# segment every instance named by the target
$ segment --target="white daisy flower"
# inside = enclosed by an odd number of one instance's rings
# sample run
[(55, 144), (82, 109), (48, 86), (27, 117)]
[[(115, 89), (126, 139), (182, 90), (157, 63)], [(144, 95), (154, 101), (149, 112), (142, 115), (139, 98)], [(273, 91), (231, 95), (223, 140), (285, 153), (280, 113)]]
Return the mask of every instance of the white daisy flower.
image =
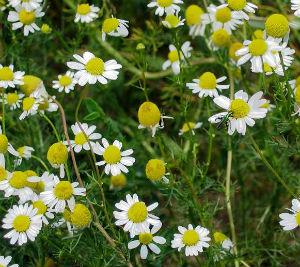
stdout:
[[(93, 132), (96, 130), (96, 126), (93, 125), (89, 127), (87, 123), (80, 123), (81, 127), (83, 128), (84, 132), (84, 133), (83, 133), (79, 126), (79, 123), (76, 122), (75, 124), (71, 126), (72, 131), (75, 136), (75, 140), (71, 140), (72, 149), (73, 148), (76, 153), (79, 153), (82, 149), (86, 150), (90, 150), (90, 148), (88, 142), (89, 141), (92, 147), (96, 146), (95, 145), (95, 142), (92, 140), (98, 140), (101, 138), (101, 134)], [(68, 144), (67, 140), (63, 143), (68, 146)], [(86, 136), (88, 137), (88, 141), (84, 134), (85, 132)]]
[(152, 7), (156, 7), (155, 15), (157, 15), (162, 16), (164, 13), (169, 14), (173, 14), (177, 11), (180, 11), (180, 6), (179, 8), (178, 4), (182, 4), (184, 2), (181, 0), (154, 0), (148, 4), (147, 7), (152, 8)]
[(128, 173), (128, 170), (126, 166), (132, 166), (136, 159), (130, 156), (133, 152), (133, 150), (131, 149), (126, 150), (122, 152), (121, 150), (122, 146), (122, 143), (117, 140), (114, 141), (112, 145), (109, 145), (108, 141), (104, 138), (102, 138), (102, 142), (103, 146), (101, 146), (97, 141), (93, 151), (98, 155), (102, 155), (104, 160), (96, 163), (99, 166), (107, 165), (105, 167), (105, 172), (108, 176), (110, 173), (114, 176), (120, 174), (121, 172)]
[(163, 67), (162, 65), (163, 70), (165, 70), (171, 66), (174, 74), (179, 74), (180, 70), (180, 65), (179, 54), (181, 59), (181, 60), (184, 64), (186, 58), (190, 58), (191, 56), (191, 52), (192, 48), (189, 41), (187, 41), (182, 45), (180, 53), (178, 52), (176, 48), (173, 44), (169, 45), (169, 49), (170, 51), (168, 54), (168, 60), (164, 62)]
[(39, 213), (42, 217), (41, 216), (42, 222), (46, 225), (48, 225), (49, 224), (48, 219), (53, 219), (54, 217), (53, 211), (48, 207), (47, 206), (41, 198), (42, 197), (35, 195), (37, 194), (33, 194), (31, 201), (34, 208), (38, 210), (36, 214), (39, 215)]
[(283, 228), (284, 231), (287, 231), (292, 230), (300, 226), (300, 203), (299, 199), (293, 199), (292, 201), (292, 205), (291, 209), (288, 208), (286, 209), (292, 213), (281, 213), (279, 216), (281, 220), (279, 223)]
[(211, 22), (209, 16), (207, 16), (204, 12), (202, 8), (197, 5), (192, 5), (188, 6), (185, 12), (186, 22), (189, 27), (189, 33), (192, 37), (199, 36), (203, 36), (205, 32), (206, 25), (210, 24)]
[(35, 22), (36, 18), (44, 17), (45, 13), (43, 12), (41, 7), (39, 7), (34, 10), (30, 11), (26, 11), (26, 9), (21, 7), (22, 6), (17, 6), (15, 7), (16, 11), (10, 11), (8, 16), (8, 20), (9, 22), (13, 22), (12, 27), (13, 31), (14, 30), (24, 27), (24, 36), (28, 36), (29, 32), (34, 33), (34, 31), (39, 31), (40, 29)]
[(5, 256), (0, 256), (0, 266), (7, 267), (19, 267), (19, 266), (18, 264), (8, 265), (11, 261), (12, 257), (11, 256), (3, 257)]
[(18, 153), (13, 147), (8, 140), (7, 136), (2, 132), (2, 128), (0, 125), (0, 166), (5, 167), (5, 153), (8, 152), (14, 156), (18, 157)]
[(14, 72), (14, 65), (4, 66), (0, 64), (0, 87), (5, 88), (11, 87), (14, 88), (16, 84), (17, 85), (23, 85), (24, 83), (22, 80), (24, 76), (25, 72), (18, 71)]
[(276, 68), (276, 59), (274, 53), (282, 50), (282, 48), (279, 44), (264, 37), (263, 39), (247, 40), (243, 43), (244, 47), (240, 49), (236, 52), (236, 56), (242, 56), (238, 60), (237, 65), (239, 66), (245, 63), (250, 60), (251, 62), (251, 68), (252, 72), (261, 73), (263, 72), (264, 63), (266, 63), (272, 68)]
[(208, 96), (213, 97), (218, 97), (219, 95), (218, 90), (222, 90), (230, 88), (229, 87), (229, 85), (223, 85), (219, 84), (227, 79), (226, 75), (219, 78), (216, 78), (216, 77), (213, 73), (209, 72), (205, 72), (198, 78), (200, 79), (193, 79), (193, 83), (187, 83), (186, 86), (193, 91), (191, 92), (194, 93), (198, 94), (199, 93), (200, 98)]
[[(48, 112), (56, 112), (58, 110), (58, 106), (54, 101), (52, 98), (48, 97), (41, 97), (40, 99), (40, 103), (38, 109), (39, 113), (41, 114), (45, 114), (46, 110)], [(57, 97), (53, 96), (54, 99)]]
[(118, 36), (124, 37), (128, 36), (129, 33), (127, 27), (128, 29), (128, 22), (129, 21), (115, 18), (113, 16), (110, 18), (108, 18), (103, 21), (102, 28), (102, 38), (103, 42), (106, 38), (106, 35), (114, 36), (116, 37), (120, 37)]
[(86, 189), (84, 188), (78, 188), (79, 183), (77, 182), (70, 183), (69, 181), (60, 181), (58, 177), (54, 176), (53, 178), (54, 182), (52, 189), (47, 191), (41, 192), (40, 196), (42, 201), (51, 209), (54, 209), (56, 213), (61, 213), (66, 209), (66, 203), (71, 211), (74, 209), (75, 205), (75, 200), (74, 196), (85, 196), (86, 194)]
[(18, 148), (17, 149), (18, 155), (18, 159), (16, 161), (17, 165), (19, 165), (23, 162), (22, 161), (23, 158), (27, 160), (31, 158), (31, 155), (34, 150), (35, 152), (34, 148), (27, 146), (23, 146)]
[(186, 122), (188, 123), (184, 123), (181, 129), (180, 129), (178, 134), (181, 135), (182, 135), (187, 132), (191, 130), (193, 135), (195, 135), (195, 131), (194, 130), (198, 129), (204, 124), (201, 122), (196, 122), (198, 123), (190, 122)]
[(221, 122), (224, 117), (228, 117), (228, 132), (231, 136), (236, 130), (239, 134), (245, 135), (247, 125), (251, 127), (255, 125), (255, 119), (265, 118), (267, 112), (267, 108), (260, 108), (267, 101), (261, 98), (264, 92), (260, 91), (256, 93), (248, 100), (248, 94), (242, 90), (240, 90), (235, 93), (233, 101), (224, 96), (220, 96), (213, 99), (213, 100), (219, 107), (224, 108), (227, 112), (222, 112), (212, 116), (208, 120), (212, 123), (217, 123)]
[(268, 110), (266, 111), (271, 111), (274, 107), (275, 109), (275, 105), (271, 104), (270, 100), (268, 100), (266, 99), (265, 105), (264, 103), (261, 107), (260, 105), (260, 108), (264, 108)]
[(215, 232), (214, 235), (214, 239), (216, 243), (221, 245), (221, 249), (219, 255), (216, 254), (218, 253), (215, 253), (214, 258), (215, 261), (220, 261), (218, 260), (223, 259), (226, 254), (232, 254), (233, 252), (233, 244), (230, 238), (228, 237), (224, 234), (220, 232)]
[(154, 236), (160, 229), (162, 225), (161, 223), (153, 226), (150, 232), (143, 232), (139, 233), (139, 237), (138, 240), (130, 241), (128, 244), (128, 249), (132, 249), (136, 248), (140, 245), (141, 245), (140, 254), (142, 259), (146, 259), (148, 255), (148, 248), (153, 252), (158, 255), (161, 251), (160, 248), (154, 243), (161, 244), (165, 244), (167, 240), (163, 237), (159, 236)]
[(19, 117), (20, 120), (22, 120), (26, 118), (28, 116), (32, 116), (38, 113), (39, 107), (43, 100), (39, 97), (40, 98), (36, 98), (36, 96), (37, 92), (35, 92), (28, 97), (23, 98), (22, 103), (22, 109), (23, 111)]
[(74, 21), (76, 23), (80, 21), (82, 23), (89, 23), (98, 18), (98, 16), (97, 12), (101, 11), (99, 10), (101, 9), (93, 5), (85, 4), (81, 4), (77, 6), (77, 10), (76, 15)]
[(241, 19), (249, 20), (249, 16), (248, 15), (246, 12), (253, 13), (255, 13), (255, 9), (259, 8), (255, 4), (248, 2), (244, 0), (228, 0), (227, 3), (228, 3), (228, 7), (233, 10), (232, 13), (237, 17)]
[(291, 9), (296, 11), (293, 13), (296, 15), (294, 16), (300, 17), (300, 0), (291, 0), (291, 5), (292, 3)]
[(165, 20), (162, 21), (162, 24), (167, 28), (176, 28), (180, 26), (183, 26), (184, 24), (185, 19), (181, 19), (181, 15), (180, 17), (177, 10), (175, 14), (170, 14), (165, 17)]
[(27, 181), (31, 183), (35, 183), (36, 184), (35, 189), (40, 193), (44, 191), (50, 191), (54, 187), (56, 179), (54, 179), (54, 177), (55, 175), (50, 173), (46, 171), (40, 177), (36, 175), (32, 176), (28, 176)]
[(150, 225), (157, 225), (161, 223), (158, 217), (148, 212), (153, 211), (158, 205), (157, 201), (151, 205), (147, 207), (144, 202), (140, 202), (138, 196), (135, 194), (132, 196), (128, 194), (126, 196), (126, 201), (121, 200), (120, 202), (115, 204), (116, 208), (122, 211), (114, 211), (113, 214), (117, 221), (114, 223), (118, 226), (124, 225), (124, 231), (130, 233), (130, 237), (132, 238), (142, 232), (149, 232)]
[(174, 234), (174, 238), (171, 243), (171, 248), (177, 248), (179, 252), (181, 249), (185, 247), (185, 255), (188, 256), (198, 256), (199, 252), (203, 252), (204, 247), (208, 248), (210, 244), (206, 243), (212, 239), (207, 235), (209, 234), (209, 230), (203, 227), (199, 226), (198, 226), (194, 229), (192, 225), (190, 223), (187, 228), (180, 226), (178, 228), (179, 234)]
[(53, 81), (53, 83), (52, 88), (56, 89), (60, 92), (63, 92), (68, 93), (73, 90), (74, 90), (75, 85), (77, 84), (77, 80), (74, 77), (74, 72), (68, 71), (67, 71), (65, 75), (58, 75), (58, 80)]
[(83, 57), (76, 54), (72, 56), (79, 62), (67, 62), (67, 66), (72, 69), (77, 70), (75, 77), (77, 79), (80, 86), (83, 86), (88, 83), (91, 84), (95, 84), (98, 80), (102, 84), (107, 84), (108, 80), (117, 80), (119, 72), (115, 70), (122, 68), (122, 65), (118, 64), (116, 60), (112, 59), (105, 62), (100, 58), (89, 52), (84, 52)]
[(169, 183), (169, 179), (165, 176), (167, 176), (171, 174), (166, 171), (166, 166), (165, 168), (166, 163), (159, 159), (152, 159), (147, 162), (145, 170), (147, 178), (152, 181), (157, 181), (162, 180), (166, 183)]
[(235, 31), (237, 27), (243, 23), (238, 16), (229, 9), (227, 4), (223, 4), (219, 6), (216, 6), (212, 4), (208, 7), (208, 14), (204, 15), (204, 18), (207, 20), (206, 16), (209, 17), (212, 22), (213, 30), (214, 31), (216, 31), (220, 29), (225, 29), (230, 35), (234, 29)]
[[(22, 94), (19, 94), (16, 92), (12, 93), (8, 93), (4, 95), (4, 102), (6, 106), (7, 104), (10, 110), (14, 110), (18, 108), (20, 108), (20, 103), (22, 102), (22, 98), (26, 95)], [(2, 98), (0, 98), (0, 102), (2, 102)]]
[(14, 205), (11, 209), (9, 209), (3, 220), (2, 228), (7, 229), (12, 229), (3, 237), (10, 239), (10, 244), (13, 245), (18, 242), (19, 247), (20, 246), (27, 243), (28, 239), (33, 242), (39, 233), (42, 227), (42, 222), (41, 217), (43, 216), (37, 214), (37, 210), (31, 205), (29, 206), (27, 202), (26, 204), (17, 206), (18, 205)]
[(18, 7), (16, 6), (21, 6), (21, 7), (26, 9), (27, 12), (37, 9), (39, 7), (43, 0), (8, 0), (8, 5), (13, 7), (14, 8)]
[(57, 228), (66, 225), (67, 227), (68, 232), (70, 236), (73, 236), (74, 232), (76, 229), (76, 227), (71, 224), (71, 220), (70, 218), (71, 212), (69, 210), (65, 209), (62, 214), (63, 216), (60, 220), (56, 222), (51, 224), (52, 229), (53, 228)]

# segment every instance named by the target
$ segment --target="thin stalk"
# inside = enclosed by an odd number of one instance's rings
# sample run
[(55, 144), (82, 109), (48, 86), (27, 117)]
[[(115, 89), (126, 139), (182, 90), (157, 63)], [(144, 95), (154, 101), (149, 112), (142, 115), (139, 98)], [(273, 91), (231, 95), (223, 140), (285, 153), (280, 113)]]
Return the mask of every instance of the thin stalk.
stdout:
[(2, 132), (5, 136), (5, 100), (4, 96), (5, 94), (5, 90), (3, 87), (2, 89)]
[(58, 141), (62, 141), (61, 140), (58, 133), (56, 128), (50, 119), (44, 114), (40, 113), (43, 118), (47, 121), (53, 130), (56, 137)]
[(31, 159), (32, 158), (38, 161), (39, 163), (40, 161), (40, 163), (45, 169), (45, 170), (49, 172), (49, 170), (47, 166), (42, 159), (34, 155), (31, 155)]

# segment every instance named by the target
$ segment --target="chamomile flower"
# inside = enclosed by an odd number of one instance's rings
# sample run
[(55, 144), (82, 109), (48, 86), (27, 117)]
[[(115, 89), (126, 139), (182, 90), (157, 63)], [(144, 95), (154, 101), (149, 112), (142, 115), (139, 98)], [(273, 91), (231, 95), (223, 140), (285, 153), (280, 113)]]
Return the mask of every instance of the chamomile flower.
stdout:
[(21, 85), (25, 83), (22, 80), (25, 72), (18, 71), (14, 72), (14, 65), (4, 66), (0, 64), (0, 88), (6, 88), (10, 87), (14, 88), (16, 84), (17, 85)]
[(127, 184), (127, 180), (126, 176), (122, 173), (118, 174), (120, 175), (112, 176), (110, 178), (110, 189), (120, 190), (121, 189)]
[(24, 146), (17, 148), (18, 156), (18, 158), (16, 162), (17, 162), (17, 165), (19, 165), (23, 162), (22, 161), (23, 158), (27, 160), (31, 158), (31, 155), (34, 150), (34, 148), (27, 146)]
[(11, 256), (3, 257), (5, 256), (0, 256), (0, 266), (7, 267), (19, 267), (19, 265), (17, 264), (9, 265), (9, 264), (11, 261), (12, 257)]
[(31, 201), (34, 208), (37, 209), (37, 213), (35, 214), (39, 215), (39, 214), (43, 217), (41, 217), (43, 224), (47, 225), (49, 224), (48, 219), (53, 219), (54, 217), (53, 211), (47, 207), (47, 206), (43, 201), (40, 196), (38, 196), (35, 194), (33, 194)]
[(100, 58), (89, 52), (84, 52), (82, 57), (76, 54), (72, 56), (79, 62), (70, 61), (72, 62), (67, 62), (67, 66), (72, 69), (77, 70), (75, 77), (77, 79), (80, 86), (83, 86), (88, 83), (90, 84), (94, 84), (98, 81), (102, 84), (107, 84), (108, 80), (117, 80), (119, 72), (116, 70), (122, 68), (122, 65), (118, 64), (116, 60), (112, 59), (105, 62)]
[(292, 201), (292, 205), (291, 209), (287, 208), (288, 211), (290, 211), (290, 213), (281, 213), (279, 216), (281, 220), (279, 223), (283, 228), (284, 231), (289, 231), (294, 229), (300, 226), (300, 203), (299, 199), (293, 199)]
[(205, 31), (206, 25), (210, 24), (210, 20), (209, 16), (206, 15), (202, 9), (202, 8), (197, 5), (191, 5), (189, 6), (188, 6), (185, 12), (186, 22), (189, 27), (189, 35), (193, 36), (203, 36)]
[(58, 80), (53, 81), (53, 83), (52, 88), (56, 89), (60, 92), (63, 92), (68, 93), (73, 90), (74, 90), (75, 85), (77, 84), (77, 80), (74, 77), (74, 72), (68, 71), (63, 75), (58, 75)]
[(256, 93), (248, 100), (248, 94), (241, 90), (237, 92), (236, 91), (233, 101), (224, 96), (220, 96), (213, 99), (214, 102), (220, 107), (225, 109), (227, 111), (214, 115), (209, 118), (209, 122), (214, 123), (219, 123), (224, 116), (228, 116), (228, 132), (231, 136), (236, 130), (239, 134), (245, 135), (247, 125), (251, 127), (255, 125), (255, 119), (265, 118), (267, 112), (267, 108), (260, 108), (267, 101), (261, 98), (264, 92), (260, 91)]
[(146, 259), (148, 255), (148, 248), (153, 252), (158, 255), (161, 251), (159, 247), (155, 244), (165, 244), (167, 240), (163, 237), (155, 235), (160, 229), (162, 225), (161, 222), (160, 224), (154, 225), (150, 231), (151, 232), (143, 232), (139, 233), (138, 240), (130, 241), (128, 244), (128, 249), (132, 249), (137, 248), (141, 244), (140, 255), (142, 259)]
[(230, 35), (234, 29), (235, 31), (237, 27), (243, 23), (237, 15), (231, 11), (227, 4), (225, 4), (218, 6), (211, 4), (208, 8), (208, 12), (210, 13), (205, 16), (209, 16), (212, 22), (213, 30), (214, 31), (216, 31), (220, 29), (225, 29)]
[(145, 170), (146, 176), (149, 180), (156, 181), (162, 180), (166, 183), (169, 183), (169, 179), (165, 176), (167, 176), (171, 174), (166, 171), (166, 166), (165, 168), (166, 163), (159, 159), (152, 159), (147, 162)]
[(176, 28), (180, 26), (183, 26), (184, 24), (185, 19), (181, 19), (181, 18), (178, 14), (178, 12), (174, 13), (176, 14), (170, 14), (165, 17), (165, 20), (162, 21), (162, 24), (167, 28)]
[(48, 191), (52, 189), (54, 187), (55, 181), (58, 179), (54, 179), (54, 177), (55, 175), (48, 172), (47, 171), (42, 174), (42, 176), (38, 176), (30, 171), (25, 171), (26, 175), (27, 173), (27, 178), (28, 186), (32, 189), (39, 194), (44, 191)]
[(65, 225), (67, 226), (67, 229), (70, 236), (73, 236), (73, 234), (76, 229), (76, 227), (71, 224), (71, 211), (67, 209), (65, 209), (62, 214), (63, 216), (59, 221), (51, 224), (52, 229), (53, 228), (57, 228), (62, 226)]
[(169, 49), (170, 51), (168, 54), (168, 60), (164, 62), (162, 67), (164, 71), (165, 70), (171, 66), (174, 74), (179, 74), (180, 70), (180, 62), (179, 55), (180, 57), (182, 62), (184, 63), (186, 58), (192, 57), (191, 56), (191, 52), (192, 48), (189, 41), (187, 41), (182, 45), (180, 53), (173, 44), (169, 45)]
[(8, 5), (13, 7), (14, 8), (18, 7), (16, 6), (21, 6), (21, 7), (26, 9), (27, 12), (34, 10), (38, 8), (42, 2), (42, 0), (8, 0)]
[[(22, 101), (23, 96), (24, 98), (24, 94), (19, 94), (16, 92), (12, 93), (8, 93), (4, 95), (4, 104), (8, 106), (10, 110), (14, 110), (18, 108), (20, 108), (20, 104)], [(2, 102), (2, 98), (1, 97), (0, 102)]]
[(31, 96), (23, 98), (22, 103), (22, 109), (23, 111), (19, 117), (20, 120), (22, 120), (26, 118), (28, 116), (32, 116), (36, 114), (37, 114), (39, 107), (40, 103), (41, 105), (42, 100), (41, 98), (37, 98), (32, 95)]
[(247, 13), (245, 12), (254, 13), (255, 13), (255, 9), (259, 8), (255, 4), (245, 1), (247, 0), (229, 0), (227, 1), (229, 9), (233, 10), (232, 12), (234, 15), (235, 16), (241, 19), (249, 20), (249, 17)]
[(130, 233), (130, 237), (132, 238), (142, 232), (149, 232), (150, 225), (157, 225), (161, 223), (158, 217), (149, 213), (153, 210), (158, 206), (158, 203), (156, 202), (147, 207), (144, 202), (141, 202), (136, 194), (132, 196), (128, 194), (126, 196), (126, 201), (121, 200), (120, 202), (115, 204), (116, 208), (122, 211), (114, 211), (113, 214), (117, 221), (114, 223), (118, 226), (124, 225), (124, 231)]
[(194, 130), (198, 129), (204, 124), (201, 122), (196, 122), (198, 123), (191, 122), (187, 122), (186, 124), (185, 122), (179, 132), (179, 135), (183, 135), (185, 133), (189, 131), (192, 131), (192, 134), (195, 135), (195, 131)]
[(140, 129), (148, 128), (150, 129), (152, 133), (153, 138), (155, 134), (157, 129), (163, 129), (164, 127), (164, 123), (163, 119), (167, 118), (170, 119), (174, 119), (171, 117), (167, 116), (163, 116), (157, 106), (157, 105), (149, 101), (142, 103), (139, 108), (138, 113), (139, 126), (137, 127)]
[(198, 256), (199, 252), (203, 252), (204, 247), (208, 248), (210, 244), (206, 243), (212, 239), (207, 235), (209, 234), (209, 230), (203, 227), (199, 226), (198, 226), (194, 229), (192, 225), (190, 223), (187, 228), (180, 226), (178, 228), (179, 234), (174, 234), (174, 238), (171, 243), (171, 248), (177, 248), (179, 252), (181, 249), (185, 247), (185, 255), (188, 256)]
[(184, 2), (181, 0), (153, 0), (146, 6), (150, 8), (155, 7), (156, 7), (155, 15), (163, 16), (164, 13), (169, 14), (173, 14), (177, 11), (180, 11), (180, 6), (179, 8), (178, 4), (182, 4)]
[[(45, 114), (46, 110), (48, 112), (56, 112), (58, 110), (58, 106), (54, 101), (52, 98), (48, 97), (40, 97), (40, 102), (38, 108), (38, 112), (41, 114)], [(55, 99), (55, 96), (52, 97)]]
[[(82, 131), (79, 126), (79, 123), (76, 122), (75, 124), (71, 126), (72, 131), (75, 137), (74, 140), (71, 140), (71, 145), (75, 152), (78, 153), (83, 149), (86, 150), (90, 150), (90, 148), (88, 142), (89, 141), (92, 147), (96, 146), (95, 145), (95, 140), (99, 140), (101, 138), (101, 134), (93, 132), (96, 130), (96, 126), (93, 125), (89, 127), (87, 123), (80, 123), (80, 124), (83, 129), (84, 133)], [(63, 143), (68, 146), (68, 144), (67, 140)], [(88, 138), (88, 140), (86, 139), (85, 134)]]
[(67, 162), (68, 158), (68, 150), (66, 146), (62, 142), (58, 142), (53, 144), (49, 147), (47, 154), (47, 158), (53, 168), (59, 168), (60, 170), (60, 177), (62, 178), (65, 176), (64, 165)]
[(5, 158), (4, 154), (7, 152), (8, 152), (13, 155), (17, 157), (18, 155), (18, 153), (13, 147), (8, 140), (7, 136), (2, 132), (2, 128), (0, 125), (0, 166), (6, 167), (5, 166)]
[[(216, 243), (216, 244), (220, 244), (222, 249), (221, 250), (219, 255), (215, 255), (214, 258), (215, 261), (219, 261), (219, 258), (223, 259), (225, 255), (229, 253), (232, 254), (233, 250), (233, 244), (230, 238), (228, 237), (224, 234), (220, 232), (216, 232), (212, 235), (214, 235), (214, 239)], [(221, 257), (218, 257), (219, 256)]]
[(219, 78), (216, 78), (216, 77), (213, 73), (209, 72), (205, 72), (198, 78), (200, 79), (193, 79), (193, 83), (187, 83), (186, 86), (193, 91), (191, 92), (194, 93), (198, 94), (200, 98), (208, 96), (212, 97), (216, 97), (220, 95), (219, 94), (218, 89), (219, 91), (230, 88), (229, 87), (229, 85), (223, 85), (219, 84), (227, 79), (225, 75)]
[(54, 176), (53, 178), (54, 182), (54, 184), (51, 190), (41, 192), (40, 196), (42, 201), (51, 209), (52, 209), (56, 210), (54, 211), (60, 213), (64, 211), (67, 205), (72, 212), (75, 206), (75, 200), (74, 196), (85, 196), (86, 194), (86, 189), (84, 188), (78, 188), (79, 183), (77, 182), (70, 183), (69, 181), (60, 181), (58, 177)]
[(87, 227), (90, 223), (92, 219), (92, 216), (89, 210), (85, 205), (81, 204), (75, 204), (75, 206), (73, 210), (72, 210), (70, 214), (70, 218), (72, 223), (76, 228), (80, 228)]
[(128, 173), (128, 170), (126, 166), (131, 166), (135, 163), (135, 158), (131, 156), (130, 156), (133, 152), (132, 148), (124, 151), (121, 151), (122, 145), (121, 141), (115, 140), (112, 145), (109, 145), (108, 141), (104, 138), (102, 138), (102, 147), (97, 141), (93, 151), (98, 155), (99, 155), (103, 156), (103, 160), (96, 163), (99, 167), (105, 165), (105, 169), (104, 170), (107, 175), (111, 174), (115, 176), (116, 175), (120, 174), (121, 172)]
[(128, 29), (128, 22), (129, 21), (115, 18), (113, 16), (110, 18), (108, 18), (103, 21), (102, 28), (102, 40), (105, 40), (107, 35), (118, 37), (120, 37), (118, 36), (124, 37), (128, 36), (129, 33), (127, 27)]
[(234, 63), (235, 65), (241, 56), (236, 56), (236, 52), (242, 48), (243, 48), (243, 44), (239, 42), (236, 42), (232, 43), (229, 49), (229, 56), (232, 60)]
[(227, 30), (223, 29), (219, 29), (215, 31), (214, 31), (211, 36), (210, 39), (209, 44), (212, 46), (213, 50), (217, 50), (221, 48), (224, 48), (229, 46), (231, 42), (231, 35)]
[(79, 22), (84, 23), (89, 23), (98, 18), (98, 16), (97, 12), (101, 11), (100, 10), (99, 8), (93, 5), (85, 4), (80, 4), (77, 6), (77, 10), (76, 15), (74, 21), (75, 23)]
[(271, 111), (274, 107), (275, 109), (275, 105), (271, 104), (270, 100), (268, 100), (266, 99), (265, 105), (264, 103), (261, 107), (260, 105), (260, 108), (264, 108), (268, 110), (266, 111)]
[(47, 97), (48, 95), (46, 91), (45, 87), (42, 80), (39, 77), (31, 75), (24, 75), (22, 82), (25, 84), (20, 85), (20, 88), (25, 95), (26, 96), (28, 97), (34, 93), (39, 94), (37, 95), (42, 96)]
[(267, 35), (272, 37), (275, 38), (283, 38), (286, 36), (288, 36), (290, 29), (289, 23), (287, 19), (284, 15), (280, 14), (272, 14), (272, 15), (268, 17), (265, 23), (265, 30)]
[(39, 211), (32, 206), (27, 204), (16, 206), (18, 205), (14, 205), (11, 209), (9, 209), (3, 220), (2, 228), (7, 229), (12, 229), (8, 233), (4, 235), (4, 238), (10, 239), (10, 244), (13, 245), (18, 242), (19, 247), (20, 246), (28, 242), (28, 239), (33, 242), (39, 233), (42, 227), (41, 215), (36, 213)]
[(24, 27), (24, 36), (28, 36), (29, 32), (34, 33), (35, 31), (39, 31), (40, 29), (35, 22), (37, 17), (38, 18), (43, 17), (45, 13), (43, 12), (41, 7), (39, 7), (31, 11), (28, 11), (20, 6), (15, 6), (16, 11), (10, 11), (8, 16), (8, 20), (9, 22), (13, 22), (12, 27), (13, 30), (16, 30), (20, 28)]
[(291, 9), (295, 11), (295, 13), (294, 11), (295, 16), (300, 17), (300, 0), (291, 0)]

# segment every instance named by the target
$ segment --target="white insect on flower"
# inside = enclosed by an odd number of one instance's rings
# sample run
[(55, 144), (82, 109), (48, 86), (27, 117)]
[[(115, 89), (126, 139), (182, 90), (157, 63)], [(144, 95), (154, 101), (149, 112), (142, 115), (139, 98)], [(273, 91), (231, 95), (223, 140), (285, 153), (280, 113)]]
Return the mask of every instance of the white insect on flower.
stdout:
[(100, 8), (93, 5), (85, 4), (80, 4), (77, 6), (77, 10), (76, 15), (74, 21), (75, 23), (79, 22), (84, 23), (89, 23), (98, 18), (98, 16), (97, 12), (101, 11), (100, 10)]
[(180, 11), (180, 6), (179, 8), (178, 4), (182, 4), (184, 2), (181, 0), (153, 0), (146, 6), (150, 8), (155, 7), (156, 7), (155, 15), (163, 16), (164, 13), (169, 14), (173, 14), (177, 11)]
[(127, 27), (128, 29), (128, 21), (126, 20), (118, 19), (112, 16), (111, 18), (108, 18), (103, 21), (102, 28), (102, 40), (104, 40), (106, 39), (106, 35), (117, 37), (122, 36), (120, 37), (124, 37), (128, 36), (129, 33)]

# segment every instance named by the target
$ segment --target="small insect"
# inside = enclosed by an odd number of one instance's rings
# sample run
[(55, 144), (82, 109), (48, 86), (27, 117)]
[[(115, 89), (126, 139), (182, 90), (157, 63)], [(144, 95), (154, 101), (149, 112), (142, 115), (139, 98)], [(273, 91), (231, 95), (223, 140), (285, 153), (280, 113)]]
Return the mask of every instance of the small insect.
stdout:
[(226, 127), (228, 128), (230, 119), (232, 116), (232, 112), (230, 112), (232, 111), (228, 112), (228, 114), (220, 118), (221, 120), (219, 124), (217, 125), (217, 129), (220, 129), (223, 124), (226, 123)]

